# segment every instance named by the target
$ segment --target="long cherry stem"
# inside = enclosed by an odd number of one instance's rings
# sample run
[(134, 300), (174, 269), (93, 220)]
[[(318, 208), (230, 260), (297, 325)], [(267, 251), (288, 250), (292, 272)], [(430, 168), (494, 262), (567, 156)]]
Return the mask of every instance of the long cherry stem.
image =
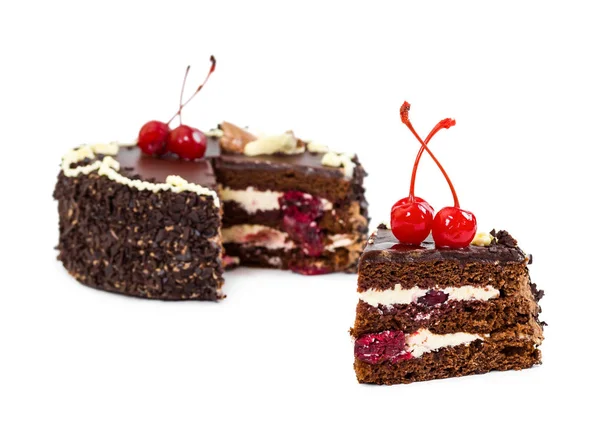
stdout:
[(451, 119), (445, 119), (439, 122), (432, 130), (427, 137), (425, 141), (422, 140), (415, 130), (410, 121), (408, 115), (410, 108), (410, 104), (405, 101), (400, 109), (401, 122), (406, 125), (421, 144), (421, 148), (417, 156), (413, 169), (409, 196), (409, 200), (414, 201), (414, 187), (418, 163), (422, 155), (423, 151), (427, 151), (438, 167), (444, 176), (449, 186), (453, 196), (454, 202), (454, 206), (458, 208), (460, 207), (456, 191), (449, 177), (441, 164), (427, 146), (432, 137), (440, 130), (445, 128), (447, 129), (456, 124), (455, 120)]
[(216, 65), (216, 61), (215, 57), (211, 55), (210, 59), (211, 63), (211, 66), (207, 75), (204, 81), (188, 99), (184, 103), (180, 105), (179, 109), (167, 123), (170, 124), (177, 116), (181, 114), (181, 110), (197, 95), (207, 82), (210, 76), (214, 72)]
[(179, 117), (180, 127), (182, 124), (182, 115), (181, 113), (183, 100), (183, 96), (187, 78), (191, 67), (188, 65), (185, 72), (182, 86), (180, 94), (179, 105)]

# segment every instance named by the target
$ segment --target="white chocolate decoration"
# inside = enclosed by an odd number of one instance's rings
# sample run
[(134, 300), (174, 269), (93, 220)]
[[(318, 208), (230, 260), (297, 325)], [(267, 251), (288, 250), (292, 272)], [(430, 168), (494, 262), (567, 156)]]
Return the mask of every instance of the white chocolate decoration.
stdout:
[(316, 143), (312, 141), (308, 141), (307, 144), (307, 150), (312, 153), (326, 153), (330, 151), (328, 147), (328, 146), (325, 145), (320, 143)]
[(490, 246), (494, 238), (490, 233), (484, 232), (477, 232), (472, 242), (471, 241), (471, 245), (478, 246), (483, 246), (485, 247)]
[(208, 137), (210, 137), (220, 138), (224, 135), (224, 131), (220, 129), (216, 128), (218, 129), (212, 129), (204, 133)]
[[(62, 166), (62, 170), (65, 176), (70, 177), (75, 177), (79, 175), (87, 175), (95, 171), (100, 175), (118, 183), (141, 191), (146, 190), (154, 192), (163, 191), (172, 191), (176, 193), (187, 191), (193, 192), (197, 194), (212, 197), (215, 206), (219, 207), (220, 203), (216, 192), (197, 184), (191, 183), (178, 176), (173, 175), (168, 176), (165, 183), (153, 183), (137, 179), (133, 180), (124, 176), (119, 173), (120, 165), (111, 155), (116, 155), (119, 149), (119, 145), (115, 143), (105, 144), (88, 145), (75, 149), (71, 150), (63, 157)], [(105, 154), (104, 160), (97, 160), (88, 165), (71, 168), (71, 165), (86, 159), (95, 159), (97, 154)]]
[(354, 156), (350, 154), (341, 153), (339, 154), (332, 152), (327, 152), (323, 157), (321, 163), (326, 166), (335, 167), (343, 167), (346, 178), (351, 178), (353, 175), (355, 165), (352, 159)]
[(299, 154), (305, 151), (305, 147), (303, 143), (299, 148), (297, 139), (290, 131), (282, 134), (261, 136), (255, 140), (248, 143), (244, 146), (244, 154), (248, 156), (269, 155), (277, 153), (288, 154)]

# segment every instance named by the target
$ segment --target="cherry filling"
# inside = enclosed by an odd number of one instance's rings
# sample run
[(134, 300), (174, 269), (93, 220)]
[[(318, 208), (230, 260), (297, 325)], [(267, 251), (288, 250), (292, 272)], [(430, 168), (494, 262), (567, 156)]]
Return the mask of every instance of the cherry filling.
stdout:
[(289, 191), (279, 198), (280, 207), (283, 217), (282, 226), (284, 231), (289, 235), (291, 239), (299, 245), (304, 253), (309, 256), (319, 256), (324, 252), (323, 235), (322, 231), (316, 221), (322, 216), (323, 212), (321, 201), (309, 194), (298, 191)]
[(417, 303), (425, 305), (432, 306), (446, 302), (449, 296), (449, 295), (442, 291), (433, 290), (429, 290), (425, 295), (417, 299)]
[(366, 334), (356, 340), (354, 349), (355, 357), (362, 361), (372, 364), (388, 361), (394, 363), (412, 358), (412, 356), (406, 349), (405, 334), (401, 331), (386, 331), (378, 333)]

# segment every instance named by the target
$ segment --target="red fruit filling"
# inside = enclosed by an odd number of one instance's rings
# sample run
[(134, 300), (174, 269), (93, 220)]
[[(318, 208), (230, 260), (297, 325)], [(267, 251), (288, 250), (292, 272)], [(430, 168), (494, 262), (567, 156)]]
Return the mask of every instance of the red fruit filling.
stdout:
[(423, 296), (417, 299), (417, 303), (425, 305), (432, 306), (446, 302), (449, 296), (445, 292), (441, 291), (434, 290), (430, 290)]
[(406, 349), (405, 334), (401, 331), (386, 331), (378, 333), (366, 334), (356, 340), (354, 351), (356, 358), (367, 363), (374, 364), (387, 361), (394, 363), (412, 358), (412, 356)]
[(289, 191), (279, 198), (280, 207), (283, 217), (282, 226), (284, 230), (290, 237), (295, 242), (299, 245), (304, 253), (309, 256), (320, 256), (324, 250), (322, 231), (316, 221), (322, 216), (323, 212), (321, 201), (309, 194), (297, 191)]

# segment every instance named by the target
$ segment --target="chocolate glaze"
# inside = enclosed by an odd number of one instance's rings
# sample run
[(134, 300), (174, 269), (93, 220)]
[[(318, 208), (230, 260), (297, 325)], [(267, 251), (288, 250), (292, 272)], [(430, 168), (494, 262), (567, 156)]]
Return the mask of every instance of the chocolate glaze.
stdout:
[(463, 262), (526, 262), (526, 257), (523, 251), (517, 247), (510, 247), (501, 243), (493, 244), (487, 247), (481, 247), (472, 245), (463, 249), (436, 248), (431, 236), (419, 246), (401, 244), (389, 229), (379, 228), (374, 235), (370, 238), (361, 258), (361, 262), (426, 262), (451, 260)]
[(318, 174), (333, 178), (343, 179), (344, 175), (341, 169), (325, 166), (320, 163), (324, 153), (311, 153), (307, 151), (303, 153), (294, 155), (264, 155), (251, 157), (240, 154), (222, 152), (217, 138), (209, 137), (207, 143), (207, 150), (203, 159), (192, 161), (181, 160), (174, 156), (155, 157), (144, 155), (137, 146), (127, 147), (122, 147), (116, 157), (122, 168), (131, 168), (127, 170), (147, 181), (164, 182), (169, 175), (177, 175), (190, 182), (212, 188), (216, 188), (216, 180), (212, 163), (217, 167), (225, 167), (229, 169), (251, 169), (274, 170), (287, 169), (300, 170), (305, 174)]
[[(333, 178), (344, 179), (343, 169), (326, 166), (321, 163), (324, 153), (313, 153), (308, 151), (298, 154), (276, 154), (270, 155), (248, 156), (236, 153), (222, 152), (216, 139), (210, 139), (208, 146), (210, 149), (210, 156), (216, 158), (217, 167), (226, 167), (229, 169), (241, 169), (276, 170), (285, 169), (300, 170), (305, 174), (318, 174)], [(207, 156), (209, 156), (208, 152), (207, 148)]]
[(176, 175), (181, 177), (189, 182), (212, 188), (216, 188), (216, 180), (210, 160), (205, 158), (193, 161), (188, 161), (179, 159), (173, 156), (166, 156), (161, 158), (144, 155), (136, 145), (131, 147), (121, 147), (115, 158), (120, 164), (122, 169), (134, 175), (138, 175), (144, 180), (159, 182), (165, 182), (168, 175)]

